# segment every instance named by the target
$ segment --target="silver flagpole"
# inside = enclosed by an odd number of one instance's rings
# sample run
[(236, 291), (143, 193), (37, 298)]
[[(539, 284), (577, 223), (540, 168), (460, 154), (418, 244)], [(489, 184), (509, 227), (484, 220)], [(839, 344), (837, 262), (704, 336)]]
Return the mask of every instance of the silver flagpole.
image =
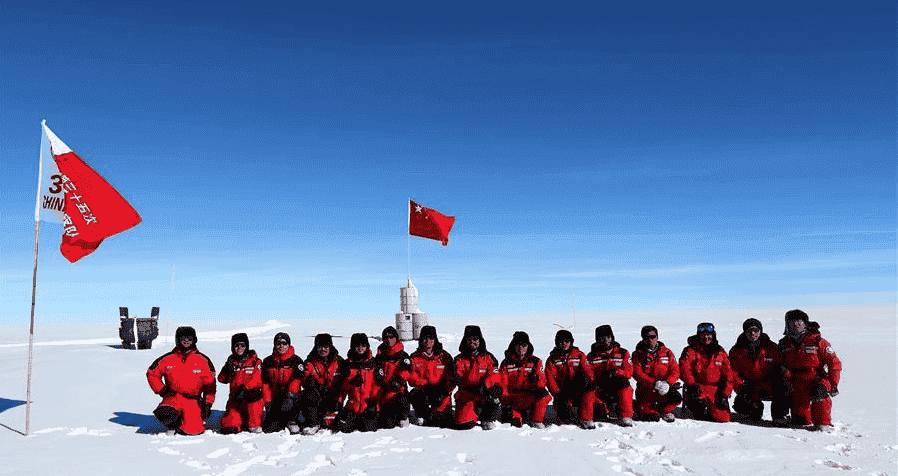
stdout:
[[(34, 320), (36, 293), (36, 277), (38, 262), (39, 236), (41, 212), (41, 195), (42, 179), (43, 151), (44, 147), (50, 147), (49, 142), (49, 137), (45, 139), (46, 133), (44, 129), (46, 121), (42, 121), (42, 134), (41, 155), (39, 159), (39, 169), (35, 211), (35, 235), (34, 256), (33, 279), (30, 319), (28, 354), (28, 364), (26, 390), (26, 410), (25, 437), (30, 434), (31, 382), (33, 362)], [(51, 154), (53, 150), (48, 150)]]

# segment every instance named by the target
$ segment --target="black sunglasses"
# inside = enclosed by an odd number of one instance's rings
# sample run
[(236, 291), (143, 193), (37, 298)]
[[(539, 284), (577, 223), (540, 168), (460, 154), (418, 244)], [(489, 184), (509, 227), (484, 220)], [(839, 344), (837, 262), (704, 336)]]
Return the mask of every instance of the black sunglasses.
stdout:
[(645, 336), (646, 341), (647, 340), (653, 340), (658, 338), (658, 335), (654, 334), (649, 334)]

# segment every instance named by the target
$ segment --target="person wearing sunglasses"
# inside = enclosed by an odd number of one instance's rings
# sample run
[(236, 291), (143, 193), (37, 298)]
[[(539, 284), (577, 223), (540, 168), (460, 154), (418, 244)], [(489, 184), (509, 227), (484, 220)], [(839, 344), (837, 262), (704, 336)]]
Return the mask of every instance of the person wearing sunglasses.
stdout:
[(785, 314), (786, 328), (785, 335), (778, 344), (783, 357), (783, 373), (793, 390), (791, 394), (791, 409), (794, 425), (813, 425), (809, 428), (816, 431), (833, 432), (831, 417), (832, 397), (838, 395), (838, 385), (842, 369), (841, 362), (828, 341), (822, 338), (818, 323), (810, 320), (806, 313), (795, 308)]
[(581, 408), (588, 403), (587, 395), (593, 386), (594, 378), (591, 368), (588, 364), (586, 355), (574, 345), (574, 337), (570, 331), (563, 329), (557, 332), (555, 336), (555, 345), (546, 360), (546, 370), (547, 386), (553, 397), (553, 406), (559, 424), (576, 424), (581, 428), (587, 430), (596, 428), (597, 424), (590, 419), (586, 420), (580, 418), (574, 407)]
[(475, 325), (467, 325), (459, 346), (459, 353), (454, 357), (455, 377), (459, 389), (455, 394), (455, 423), (457, 428), (465, 430), (475, 427), (479, 419), (484, 430), (491, 430), (495, 428), (501, 412), (500, 398), (502, 394), (501, 378), (498, 372), (498, 362), (494, 355), (487, 350), (485, 341), (480, 327)]
[(335, 430), (347, 433), (358, 431), (368, 432), (377, 430), (379, 409), (378, 400), (381, 388), (375, 376), (377, 363), (371, 351), (368, 336), (364, 333), (354, 333), (350, 338), (350, 345), (344, 365), (344, 369), (339, 372), (346, 374), (342, 384), (341, 391), (345, 404), (340, 410), (334, 423)]
[(543, 422), (548, 404), (552, 399), (546, 388), (546, 378), (543, 371), (541, 359), (533, 355), (534, 349), (527, 333), (523, 331), (515, 331), (508, 347), (504, 353), (504, 358), (499, 367), (503, 391), (502, 404), (509, 409), (511, 424), (515, 427), (521, 428), (526, 420), (531, 427), (538, 429), (546, 429)]
[(444, 349), (438, 338), (435, 327), (428, 325), (421, 328), (419, 336), (418, 349), (411, 354), (412, 372), (408, 384), (413, 387), (409, 395), (410, 402), (414, 409), (417, 424), (423, 426), (434, 426), (448, 428), (452, 422), (452, 406), (451, 395), (455, 389), (453, 357)]
[(658, 421), (662, 419), (666, 422), (670, 423), (675, 421), (674, 411), (682, 402), (682, 396), (678, 390), (680, 385), (678, 381), (680, 373), (678, 363), (675, 354), (659, 340), (659, 333), (657, 327), (650, 325), (645, 325), (641, 330), (642, 340), (637, 344), (632, 356), (633, 376), (637, 383), (635, 393), (635, 404), (634, 412), (641, 421)]
[(264, 409), (262, 373), (262, 361), (258, 357), (255, 351), (249, 348), (249, 341), (246, 333), (238, 333), (231, 336), (231, 353), (218, 376), (218, 382), (229, 385), (230, 393), (225, 412), (221, 420), (221, 434), (232, 434), (248, 430), (253, 433), (262, 433), (262, 420)]
[(337, 413), (342, 406), (342, 383), (346, 374), (345, 361), (333, 344), (333, 337), (327, 333), (320, 333), (315, 336), (313, 346), (306, 359), (300, 408), (303, 419), (301, 432), (306, 435), (313, 435), (317, 433), (323, 428), (333, 428)]
[(177, 327), (175, 335), (176, 348), (153, 361), (147, 371), (147, 380), (153, 392), (161, 396), (163, 400), (153, 413), (156, 417), (167, 429), (167, 434), (172, 435), (176, 433), (191, 435), (203, 434), (205, 430), (204, 420), (209, 417), (215, 398), (216, 389), (214, 365), (208, 357), (200, 352), (196, 347), (197, 337), (195, 330), (188, 326)]
[(301, 358), (295, 354), (289, 334), (279, 331), (274, 337), (272, 354), (264, 359), (262, 363), (263, 398), (265, 402), (266, 411), (263, 426), (264, 431), (268, 433), (281, 431), (286, 427), (291, 434), (297, 434), (300, 430), (298, 423), (299, 401), (301, 389), (301, 384), (304, 374), (304, 364)]
[(605, 419), (609, 421), (615, 421), (621, 426), (628, 427), (633, 425), (633, 389), (629, 383), (632, 376), (632, 368), (629, 351), (621, 346), (615, 339), (612, 327), (606, 324), (595, 328), (595, 340), (587, 357), (587, 361), (595, 378), (593, 387), (586, 394), (586, 400), (580, 408), (580, 418), (584, 420)]
[(397, 426), (404, 428), (409, 426), (411, 412), (408, 397), (407, 383), (411, 375), (411, 363), (410, 356), (406, 353), (398, 332), (393, 326), (389, 326), (382, 330), (382, 343), (378, 346), (375, 359), (377, 363), (375, 376), (381, 387), (378, 399), (380, 409), (378, 427), (385, 429), (390, 429)]
[(679, 361), (680, 377), (684, 384), (684, 396), (685, 404), (695, 419), (723, 422), (729, 422), (731, 418), (729, 400), (733, 387), (734, 377), (726, 351), (718, 344), (715, 326), (711, 323), (703, 322), (698, 325), (696, 334), (688, 338), (688, 346), (682, 351)]
[(733, 403), (733, 410), (751, 421), (757, 422), (762, 420), (764, 409), (764, 401), (772, 401), (771, 414), (773, 421), (779, 425), (784, 424), (789, 405), (784, 397), (785, 384), (780, 372), (782, 357), (778, 347), (763, 330), (761, 322), (754, 318), (747, 318), (743, 324), (743, 331), (729, 352), (729, 357), (734, 374), (734, 390), (736, 394)]

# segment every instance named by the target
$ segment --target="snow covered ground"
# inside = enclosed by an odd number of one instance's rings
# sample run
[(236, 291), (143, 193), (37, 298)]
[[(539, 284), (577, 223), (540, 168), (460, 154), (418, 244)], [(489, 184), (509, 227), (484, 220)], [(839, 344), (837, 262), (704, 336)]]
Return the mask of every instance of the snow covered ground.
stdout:
[[(144, 371), (155, 358), (172, 347), (171, 335), (178, 324), (163, 321), (160, 327), (169, 334), (156, 340), (152, 350), (128, 351), (117, 348), (117, 321), (107, 325), (37, 326), (32, 394), (31, 436), (25, 437), (25, 385), (27, 365), (27, 327), (0, 327), (0, 475), (72, 474), (77, 475), (173, 474), (184, 475), (377, 475), (418, 474), (447, 475), (539, 474), (726, 475), (808, 475), (835, 474), (898, 476), (898, 445), (896, 441), (896, 326), (894, 306), (860, 309), (804, 309), (818, 322), (845, 365), (833, 412), (836, 432), (829, 434), (734, 422), (725, 425), (679, 418), (674, 424), (637, 422), (631, 429), (608, 424), (589, 432), (570, 426), (550, 426), (547, 430), (517, 429), (505, 424), (489, 433), (478, 428), (466, 432), (417, 427), (365, 433), (294, 436), (287, 434), (221, 435), (212, 431), (193, 437), (159, 435), (162, 429), (151, 413), (160, 399), (148, 389)], [(698, 321), (711, 320), (718, 325), (721, 344), (729, 349), (747, 316), (758, 317), (774, 340), (781, 336), (783, 310), (771, 310), (715, 318), (706, 313), (649, 313), (624, 316), (578, 316), (574, 344), (588, 350), (595, 325), (611, 323), (621, 344), (632, 351), (642, 324), (657, 324), (663, 341), (678, 354)], [(251, 345), (263, 356), (270, 354), (272, 335), (279, 330), (289, 332), (299, 355), (305, 357), (317, 331), (343, 336), (334, 342), (344, 356), (351, 332), (363, 331), (376, 336), (392, 321), (387, 318), (378, 323), (297, 321), (191, 323), (199, 333), (198, 347), (220, 367), (227, 356), (230, 334), (243, 330), (250, 335)], [(481, 324), (489, 349), (500, 358), (514, 330), (527, 330), (541, 359), (549, 353), (557, 326), (537, 319), (483, 318), (474, 323), (430, 318), (446, 348), (454, 355), (465, 323)], [(217, 428), (226, 399), (226, 387), (221, 385), (210, 427)]]

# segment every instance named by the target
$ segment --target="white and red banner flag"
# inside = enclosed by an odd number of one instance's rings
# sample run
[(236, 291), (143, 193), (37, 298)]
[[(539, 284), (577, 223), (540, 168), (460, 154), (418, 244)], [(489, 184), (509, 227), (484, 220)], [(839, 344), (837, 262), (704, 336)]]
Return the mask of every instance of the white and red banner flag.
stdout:
[(73, 263), (96, 250), (107, 237), (129, 229), (140, 223), (142, 219), (135, 209), (119, 194), (117, 190), (87, 164), (53, 133), (43, 121), (43, 129), (39, 181), (34, 221), (40, 221), (63, 224), (62, 242), (60, 248), (62, 255)]

